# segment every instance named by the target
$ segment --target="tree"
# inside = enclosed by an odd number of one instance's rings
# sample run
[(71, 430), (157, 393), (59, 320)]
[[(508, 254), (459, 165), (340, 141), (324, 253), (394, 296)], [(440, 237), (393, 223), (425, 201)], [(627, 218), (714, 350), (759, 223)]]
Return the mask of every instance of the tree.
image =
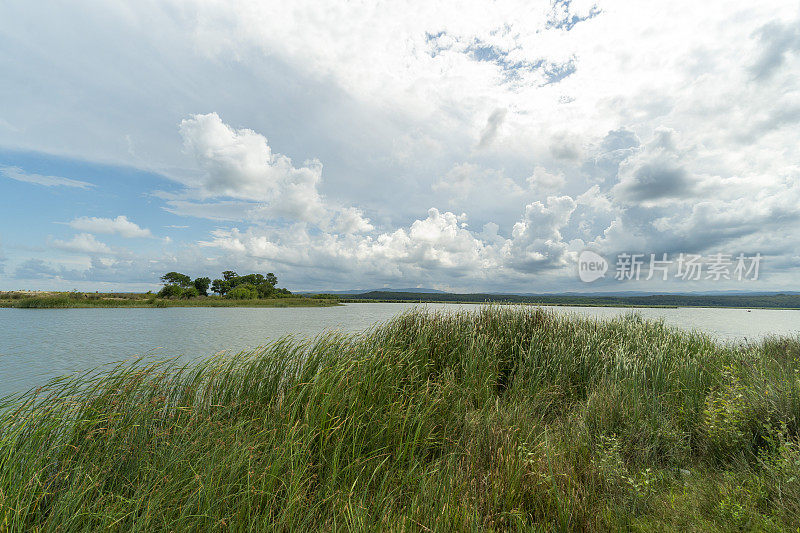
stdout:
[(208, 296), (208, 289), (211, 282), (210, 278), (206, 277), (198, 277), (193, 281), (194, 288), (196, 288), (199, 294), (204, 296)]
[(231, 289), (227, 296), (228, 298), (237, 299), (253, 299), (258, 298), (258, 292), (256, 288), (252, 284), (246, 283), (237, 286)]
[(180, 286), (176, 284), (167, 284), (159, 291), (158, 296), (161, 298), (176, 298), (181, 296), (184, 290)]
[(193, 287), (189, 287), (189, 288), (183, 290), (182, 295), (181, 293), (181, 298), (188, 299), (199, 296), (199, 292), (197, 288)]
[(193, 280), (187, 275), (176, 272), (165, 273), (160, 279), (166, 285), (159, 294), (165, 297), (178, 297), (182, 295), (186, 297), (192, 297), (198, 295), (208, 296), (209, 287), (215, 294), (232, 297), (230, 293), (234, 288), (243, 287), (247, 290), (239, 291), (235, 297), (243, 299), (276, 297), (292, 294), (285, 289), (276, 288), (278, 280), (274, 273), (261, 274), (253, 273), (240, 276), (235, 271), (227, 270), (222, 272), (222, 279), (216, 279), (212, 281), (207, 277), (199, 277)]
[(261, 297), (269, 297), (274, 295), (276, 291), (275, 287), (277, 283), (277, 277), (272, 273), (268, 273), (264, 278), (263, 284), (258, 287)]
[(177, 285), (183, 288), (187, 288), (192, 286), (192, 281), (190, 277), (184, 274), (176, 272), (170, 272), (160, 277), (161, 281), (168, 285), (168, 284)]
[(231, 289), (230, 281), (219, 279), (215, 279), (211, 284), (211, 290), (214, 292), (223, 296)]
[(265, 276), (261, 274), (253, 273), (248, 275), (238, 276), (230, 279), (231, 287), (237, 287), (246, 284), (250, 285), (256, 289), (259, 298), (266, 298), (272, 296), (275, 290), (275, 284), (277, 283), (277, 279), (274, 274), (270, 273)]
[(248, 274), (243, 276), (237, 276), (230, 280), (236, 285), (247, 283), (251, 284), (255, 286), (259, 285), (264, 283), (264, 276), (260, 274)]

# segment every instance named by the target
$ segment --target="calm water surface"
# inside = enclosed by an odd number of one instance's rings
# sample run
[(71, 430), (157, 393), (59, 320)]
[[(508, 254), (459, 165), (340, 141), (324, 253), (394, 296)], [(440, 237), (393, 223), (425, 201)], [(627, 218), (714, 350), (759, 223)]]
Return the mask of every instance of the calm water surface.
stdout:
[[(375, 303), (323, 308), (247, 308), (85, 309), (48, 310), (0, 309), (0, 396), (21, 392), (44, 384), (51, 378), (138, 356), (146, 356), (162, 359), (176, 357), (187, 359), (206, 356), (222, 351), (235, 352), (258, 346), (285, 335), (312, 336), (327, 330), (358, 331), (384, 321), (405, 310), (415, 307), (452, 310), (470, 310), (480, 306), (452, 304), (379, 304)], [(800, 335), (800, 310), (758, 310), (699, 308), (672, 309), (639, 309), (635, 311), (645, 318), (662, 319), (669, 325), (706, 332), (723, 341), (755, 340), (769, 334)], [(556, 313), (575, 313), (600, 319), (633, 312), (623, 308), (551, 307)]]

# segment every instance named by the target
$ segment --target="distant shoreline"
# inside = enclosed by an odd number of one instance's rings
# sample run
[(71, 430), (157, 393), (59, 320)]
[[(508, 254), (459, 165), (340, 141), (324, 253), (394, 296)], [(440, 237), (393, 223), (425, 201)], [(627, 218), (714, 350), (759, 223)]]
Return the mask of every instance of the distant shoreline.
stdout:
[(182, 307), (248, 307), (252, 308), (325, 307), (340, 305), (337, 297), (284, 296), (280, 297), (242, 300), (211, 296), (204, 296), (187, 299), (177, 299), (159, 298), (155, 294), (139, 293), (94, 293), (27, 291), (0, 292), (0, 308), (37, 309), (102, 308), (159, 308)]
[(480, 301), (458, 301), (446, 300), (436, 301), (432, 300), (428, 301), (396, 300), (371, 300), (361, 299), (359, 300), (341, 299), (340, 304), (365, 303), (415, 303), (430, 304), (428, 303), (463, 305), (508, 305), (550, 307), (571, 307), (594, 308), (618, 308), (641, 309), (678, 309), (682, 308), (713, 309), (767, 310), (800, 310), (800, 307), (758, 307), (695, 305), (646, 305), (618, 304), (558, 303), (524, 302)]
[(325, 307), (351, 303), (411, 303), (521, 305), (556, 307), (663, 308), (704, 308), (800, 310), (800, 294), (744, 295), (660, 295), (638, 296), (517, 295), (395, 292), (376, 291), (360, 294), (337, 295), (333, 294), (307, 294), (258, 299), (237, 300), (218, 296), (204, 296), (187, 299), (175, 298), (161, 298), (151, 293), (95, 293), (40, 291), (0, 291), (0, 308), (118, 308), (122, 307), (145, 308), (189, 307)]
[(684, 307), (707, 308), (757, 309), (794, 310), (800, 309), (800, 294), (738, 295), (674, 295), (668, 294), (640, 296), (540, 295), (487, 294), (483, 293), (464, 294), (448, 293), (422, 293), (379, 291), (371, 291), (360, 294), (339, 295), (341, 303), (406, 303), (413, 302), (417, 303), (504, 304), (519, 304), (547, 306), (599, 307), (644, 308), (677, 308)]
[(491, 301), (465, 301), (443, 300), (426, 300), (422, 301), (410, 300), (386, 300), (354, 299), (343, 298), (338, 301), (342, 304), (361, 303), (418, 303), (427, 304), (431, 303), (444, 304), (469, 305), (519, 305), (534, 306), (557, 307), (604, 307), (647, 308), (677, 308), (680, 306), (654, 305), (627, 305), (605, 304), (563, 304), (557, 303), (523, 302)]

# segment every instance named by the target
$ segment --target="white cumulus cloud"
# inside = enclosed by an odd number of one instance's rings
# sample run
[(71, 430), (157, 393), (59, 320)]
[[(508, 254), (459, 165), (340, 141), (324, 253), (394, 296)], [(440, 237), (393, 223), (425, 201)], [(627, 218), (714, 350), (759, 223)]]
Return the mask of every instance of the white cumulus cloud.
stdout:
[(66, 241), (60, 240), (52, 240), (52, 246), (56, 248), (69, 252), (91, 254), (112, 254), (111, 248), (103, 242), (97, 240), (94, 235), (86, 233), (81, 233), (76, 235), (70, 240)]
[(153, 237), (151, 232), (148, 228), (143, 228), (131, 221), (125, 215), (120, 215), (115, 218), (89, 217), (84, 216), (74, 219), (68, 223), (69, 226), (80, 231), (93, 233), (116, 234), (128, 238), (138, 238)]
[(296, 167), (288, 156), (273, 152), (264, 136), (250, 129), (235, 129), (224, 123), (217, 113), (202, 115), (194, 115), (182, 121), (179, 127), (185, 147), (195, 158), (202, 172), (200, 178), (188, 184), (204, 198), (234, 198), (257, 203), (244, 210), (250, 218), (271, 219), (281, 217), (288, 220), (307, 222), (320, 226), (333, 227), (345, 232), (360, 232), (373, 228), (359, 209), (332, 207), (319, 193), (318, 186), (322, 178), (322, 164), (316, 159), (306, 161), (303, 166)]

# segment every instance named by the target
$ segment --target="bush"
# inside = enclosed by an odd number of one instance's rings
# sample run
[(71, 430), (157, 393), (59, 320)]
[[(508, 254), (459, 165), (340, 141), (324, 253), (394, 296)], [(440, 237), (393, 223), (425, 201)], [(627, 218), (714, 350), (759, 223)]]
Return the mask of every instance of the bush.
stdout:
[(274, 296), (274, 288), (266, 284), (262, 284), (257, 286), (252, 286), (256, 289), (258, 298), (269, 298)]
[(253, 285), (249, 284), (243, 284), (232, 289), (227, 293), (226, 297), (233, 299), (256, 299), (259, 295), (257, 289)]
[(179, 286), (174, 284), (170, 284), (165, 286), (159, 291), (158, 296), (162, 298), (178, 298), (183, 294), (184, 290)]
[(0, 292), (0, 299), (4, 299), (17, 300), (28, 298), (28, 294), (18, 291), (9, 291), (5, 292)]
[(183, 290), (181, 294), (181, 298), (186, 299), (194, 298), (198, 297), (200, 293), (199, 292), (197, 288), (193, 287), (190, 287)]
[(43, 309), (52, 308), (67, 308), (73, 306), (73, 301), (67, 296), (46, 296), (42, 297), (32, 297), (23, 299), (16, 303), (14, 307), (19, 308)]
[[(308, 294), (303, 296), (313, 298), (317, 299), (338, 300), (340, 296), (332, 294), (323, 293), (321, 294)], [(290, 292), (287, 296), (291, 295), (291, 293)]]

